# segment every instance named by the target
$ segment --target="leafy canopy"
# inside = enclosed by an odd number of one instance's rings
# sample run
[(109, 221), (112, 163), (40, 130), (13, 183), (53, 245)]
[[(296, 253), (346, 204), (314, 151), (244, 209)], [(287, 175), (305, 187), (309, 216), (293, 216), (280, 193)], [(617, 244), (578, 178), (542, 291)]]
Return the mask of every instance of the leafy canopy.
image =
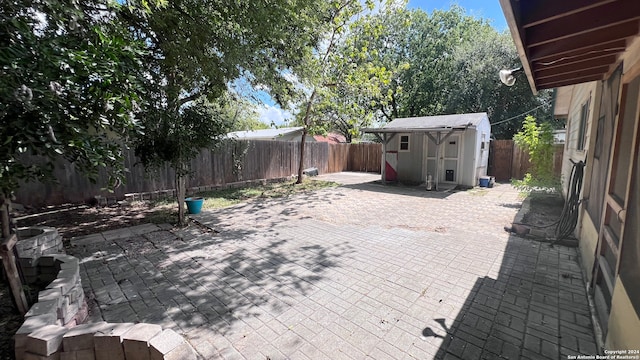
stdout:
[[(114, 186), (124, 173), (120, 143), (139, 129), (134, 113), (141, 103), (138, 95), (141, 64), (139, 59), (143, 54), (141, 43), (134, 40), (114, 15), (118, 5), (105, 1), (78, 1), (70, 2), (20, 0), (5, 2), (0, 9), (0, 124), (0, 191), (6, 196), (17, 188), (21, 181), (51, 179), (55, 160), (60, 156), (72, 162), (92, 180), (96, 180), (99, 169), (106, 167), (110, 169), (110, 186)], [(22, 154), (38, 156), (39, 162)]]

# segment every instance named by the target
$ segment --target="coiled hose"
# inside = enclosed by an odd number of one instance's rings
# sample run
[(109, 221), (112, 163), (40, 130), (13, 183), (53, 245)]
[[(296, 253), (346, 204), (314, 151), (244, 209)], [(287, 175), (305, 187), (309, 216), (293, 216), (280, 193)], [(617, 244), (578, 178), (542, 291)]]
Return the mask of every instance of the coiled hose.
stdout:
[(572, 234), (577, 224), (579, 211), (580, 197), (584, 174), (584, 169), (586, 164), (582, 161), (575, 162), (571, 161), (573, 165), (570, 177), (570, 186), (568, 190), (566, 201), (555, 231), (555, 240), (550, 244), (552, 245), (556, 244)]

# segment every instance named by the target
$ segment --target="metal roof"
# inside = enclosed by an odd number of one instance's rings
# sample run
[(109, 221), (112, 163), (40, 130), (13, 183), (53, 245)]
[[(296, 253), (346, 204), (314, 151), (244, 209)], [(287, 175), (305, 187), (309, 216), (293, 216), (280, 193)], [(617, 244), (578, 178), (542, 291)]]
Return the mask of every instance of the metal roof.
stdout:
[(640, 26), (640, 0), (500, 0), (501, 5), (525, 72), (533, 91), (604, 79), (614, 70), (632, 41), (638, 37)]
[(401, 132), (438, 131), (445, 131), (453, 129), (463, 129), (472, 126), (477, 126), (484, 120), (488, 121), (488, 117), (486, 113), (471, 113), (467, 114), (458, 114), (403, 118), (398, 118), (392, 121), (381, 128), (371, 128), (363, 129), (364, 132), (374, 132), (383, 133)]
[(240, 139), (273, 139), (293, 133), (301, 131), (304, 128), (300, 127), (287, 127), (289, 128), (267, 129), (244, 131), (238, 131), (227, 133), (228, 137)]

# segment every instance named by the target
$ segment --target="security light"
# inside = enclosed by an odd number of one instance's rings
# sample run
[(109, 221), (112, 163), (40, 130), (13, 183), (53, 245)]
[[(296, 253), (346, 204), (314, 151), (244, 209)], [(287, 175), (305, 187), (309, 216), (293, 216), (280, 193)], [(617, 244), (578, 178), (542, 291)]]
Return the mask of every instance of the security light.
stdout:
[(501, 82), (508, 86), (512, 86), (515, 84), (516, 80), (514, 74), (523, 70), (523, 67), (513, 69), (509, 70), (506, 69), (500, 70), (499, 75)]

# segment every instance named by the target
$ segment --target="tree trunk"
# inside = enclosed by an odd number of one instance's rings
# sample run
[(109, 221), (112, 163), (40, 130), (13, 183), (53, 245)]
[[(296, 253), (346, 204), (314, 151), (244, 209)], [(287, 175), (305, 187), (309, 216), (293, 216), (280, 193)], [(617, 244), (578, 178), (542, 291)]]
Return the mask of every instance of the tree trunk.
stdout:
[(176, 194), (178, 205), (178, 226), (183, 227), (187, 225), (185, 211), (185, 201), (184, 203), (186, 192), (186, 175), (183, 175), (182, 169), (177, 169), (176, 174)]
[(309, 99), (305, 112), (305, 116), (303, 120), (303, 130), (300, 147), (300, 159), (299, 163), (298, 176), (296, 184), (301, 184), (302, 182), (304, 162), (304, 150), (310, 119), (310, 115), (312, 108), (313, 102), (316, 95), (316, 89), (314, 89)]
[(1, 234), (3, 239), (8, 239), (11, 233), (10, 217), (9, 213), (10, 203), (10, 196), (0, 191), (0, 221), (2, 228), (2, 232)]
[(301, 184), (303, 179), (304, 157), (304, 151), (307, 133), (307, 127), (306, 125), (303, 129), (301, 140), (300, 149), (300, 159), (298, 173), (298, 177), (296, 183), (297, 184)]

